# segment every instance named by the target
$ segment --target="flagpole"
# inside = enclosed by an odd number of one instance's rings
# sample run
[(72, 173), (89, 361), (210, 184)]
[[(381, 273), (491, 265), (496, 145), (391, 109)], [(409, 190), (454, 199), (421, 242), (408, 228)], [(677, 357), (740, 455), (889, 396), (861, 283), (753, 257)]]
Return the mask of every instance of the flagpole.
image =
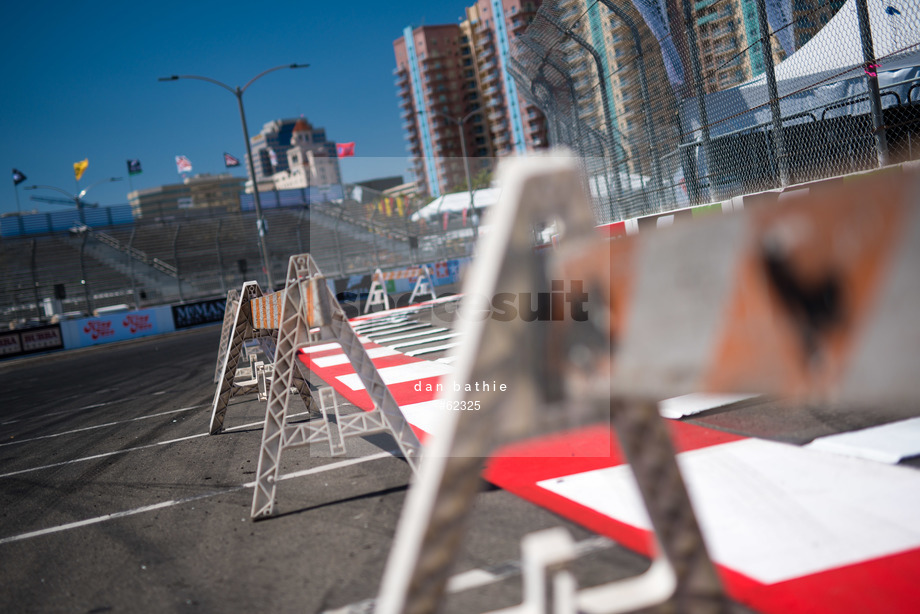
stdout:
[(21, 213), (20, 202), (18, 193), (19, 187), (18, 189), (18, 184), (14, 182), (14, 187), (15, 197), (17, 208), (17, 213), (21, 218)]
[(294, 69), (308, 67), (308, 64), (292, 64), (278, 66), (265, 70), (248, 81), (245, 85), (234, 88), (223, 83), (207, 77), (192, 75), (175, 75), (168, 77), (160, 78), (159, 81), (173, 81), (181, 79), (193, 79), (205, 81), (221, 87), (233, 94), (237, 99), (247, 154), (249, 179), (252, 183), (254, 208), (257, 220), (257, 237), (263, 269), (269, 289), (273, 292), (274, 288), (270, 257), (267, 247), (266, 227), (262, 212), (257, 179), (251, 149), (250, 139), (243, 105), (242, 96), (252, 83), (269, 73), (286, 68)]

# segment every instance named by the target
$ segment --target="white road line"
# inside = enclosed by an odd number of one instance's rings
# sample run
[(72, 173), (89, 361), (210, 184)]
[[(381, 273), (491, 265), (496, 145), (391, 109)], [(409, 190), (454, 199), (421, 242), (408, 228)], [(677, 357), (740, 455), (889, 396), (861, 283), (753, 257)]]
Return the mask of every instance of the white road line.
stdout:
[(102, 458), (155, 447), (192, 439), (208, 436), (208, 433), (202, 433), (181, 438), (119, 450), (61, 462), (0, 474), (0, 478), (4, 478), (31, 472)]
[(243, 486), (207, 493), (178, 500), (171, 500), (120, 512), (113, 513), (84, 520), (12, 536), (0, 539), (0, 545), (42, 536), (100, 523), (107, 521), (166, 508), (198, 500), (243, 489)]
[[(337, 349), (341, 349), (341, 345), (337, 342), (328, 343), (305, 347), (300, 350), (301, 353), (308, 354), (322, 352)], [(359, 335), (358, 339), (360, 343), (365, 344), (369, 343), (371, 339)]]
[[(517, 560), (512, 560), (484, 569), (476, 568), (456, 574), (448, 579), (445, 589), (448, 594), (457, 593), (488, 585), (520, 575), (522, 566), (521, 561)], [(576, 558), (583, 557), (613, 547), (615, 543), (604, 537), (592, 537), (574, 544)], [(373, 611), (376, 599), (368, 599), (363, 601), (351, 604), (332, 610), (326, 610), (323, 614), (362, 614)]]
[(659, 402), (659, 412), (662, 417), (676, 419), (705, 411), (722, 407), (742, 401), (752, 399), (758, 396), (754, 394), (712, 394), (693, 393), (667, 399)]
[[(424, 361), (413, 362), (379, 369), (378, 373), (385, 384), (389, 385), (413, 381), (418, 381), (447, 374), (453, 372), (453, 368), (439, 363)], [(337, 379), (353, 390), (363, 390), (364, 386), (357, 373), (345, 374), (337, 377)]]
[[(215, 496), (226, 494), (247, 488), (253, 488), (256, 482), (248, 482), (242, 485), (176, 500), (171, 500), (83, 520), (20, 534), (0, 539), (0, 545), (65, 531), (108, 521), (175, 506)], [(394, 454), (390, 452), (382, 452), (372, 455), (333, 463), (310, 469), (298, 471), (280, 476), (278, 480), (284, 480), (331, 471), (364, 462), (381, 459)]]
[[(0, 478), (8, 477), (16, 475), (65, 465), (72, 464), (125, 453), (188, 440), (206, 436), (209, 434), (207, 433), (196, 434), (196, 435), (154, 443), (127, 449), (104, 453), (32, 468), (20, 470), (4, 474), (0, 474)], [(223, 429), (227, 432), (248, 428), (264, 426), (264, 420)], [(288, 419), (305, 415), (311, 413), (308, 411), (287, 415)]]
[(918, 417), (849, 432), (840, 433), (817, 438), (804, 447), (808, 448), (890, 464), (896, 464), (906, 458), (920, 455), (920, 417)]
[(413, 322), (404, 318), (404, 319), (396, 321), (396, 320), (384, 322), (377, 324), (359, 327), (355, 327), (356, 331), (360, 330), (360, 334), (369, 336), (388, 329), (398, 328), (406, 326), (414, 326), (420, 324), (419, 322)]
[[(349, 363), (350, 359), (343, 353), (314, 358), (313, 363), (320, 368), (326, 368)], [(389, 356), (398, 355), (398, 351), (388, 347), (367, 348), (366, 352), (367, 356), (372, 359)]]
[(444, 328), (435, 328), (430, 330), (391, 337), (383, 338), (375, 341), (376, 343), (381, 344), (388, 343), (392, 341), (397, 341), (405, 339), (421, 337), (422, 336), (440, 333), (449, 329)]
[(386, 330), (382, 330), (362, 333), (371, 338), (390, 335), (423, 329), (428, 329), (432, 327), (432, 325), (428, 323), (416, 323), (408, 325), (402, 325), (398, 327), (388, 328)]
[[(803, 447), (757, 439), (745, 439), (680, 453), (676, 456), (713, 560), (762, 584), (782, 582), (920, 547), (920, 530), (917, 513), (920, 503), (920, 471), (834, 455)], [(622, 523), (648, 531), (651, 525), (630, 467), (624, 465), (539, 481), (536, 485)]]
[(53, 412), (43, 412), (38, 415), (28, 416), (22, 416), (11, 421), (2, 423), (4, 425), (16, 422), (44, 419), (50, 417), (83, 411), (129, 401), (145, 397), (139, 396), (129, 397), (121, 399), (110, 401), (95, 403), (77, 408), (57, 411)]
[(139, 417), (126, 420), (112, 422), (86, 427), (84, 427), (64, 432), (45, 435), (0, 443), (0, 447), (24, 443), (39, 440), (67, 435), (111, 426), (133, 422), (187, 411), (203, 407), (205, 407), (205, 404), (198, 405)]
[(461, 345), (462, 343), (459, 342), (455, 343), (444, 344), (439, 346), (435, 346), (407, 352), (406, 351), (406, 355), (412, 357), (442, 351)]
[(395, 349), (399, 348), (415, 346), (433, 342), (446, 340), (460, 336), (464, 333), (453, 333), (442, 335), (438, 335), (427, 339), (415, 340), (411, 342), (404, 342), (389, 346)]

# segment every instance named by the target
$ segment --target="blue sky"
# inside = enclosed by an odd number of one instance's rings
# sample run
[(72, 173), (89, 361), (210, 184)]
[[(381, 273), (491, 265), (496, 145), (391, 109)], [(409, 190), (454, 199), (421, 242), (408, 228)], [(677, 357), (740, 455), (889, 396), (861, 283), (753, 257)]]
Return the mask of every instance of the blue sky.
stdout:
[[(62, 207), (30, 201), (32, 195), (56, 197), (54, 192), (21, 190), (27, 185), (46, 184), (76, 192), (72, 163), (89, 158), (80, 188), (110, 177), (124, 177), (124, 182), (98, 184), (86, 197), (103, 205), (124, 203), (129, 189), (126, 159), (140, 159), (144, 172), (130, 179), (134, 190), (180, 181), (173, 158), (180, 154), (190, 157), (195, 173), (225, 173), (222, 154), (226, 151), (242, 160), (246, 154), (235, 96), (216, 86), (198, 81), (157, 82), (157, 78), (177, 74), (203, 75), (239, 87), (266, 68), (294, 62), (311, 64), (307, 69), (277, 71), (258, 80), (243, 96), (251, 135), (273, 118), (305, 116), (312, 124), (326, 128), (327, 137), (340, 142), (356, 141), (356, 157), (341, 160), (345, 181), (409, 173), (392, 71), (395, 66), (392, 45), (406, 25), (457, 23), (467, 2), (408, 0), (384, 3), (359, 0), (320, 2), (274, 2), (268, 3), (159, 0), (155, 2), (21, 2), (5, 11), (0, 27), (0, 60), (4, 77), (0, 93), (0, 167), (7, 178), (0, 189), (0, 213), (17, 210), (11, 172), (15, 166), (29, 178), (18, 187), (21, 210), (57, 211)], [(233, 172), (245, 177), (243, 166)]]

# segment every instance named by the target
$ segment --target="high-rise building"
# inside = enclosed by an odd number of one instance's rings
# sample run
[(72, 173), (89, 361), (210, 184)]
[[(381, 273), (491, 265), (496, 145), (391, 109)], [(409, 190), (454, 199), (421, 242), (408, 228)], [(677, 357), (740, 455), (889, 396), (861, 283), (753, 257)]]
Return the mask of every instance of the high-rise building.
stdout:
[(510, 41), (526, 27), (540, 3), (515, 0), (482, 0), (466, 9), (466, 19), (459, 24), (407, 27), (394, 43), (396, 82), (406, 137), (420, 191), (436, 196), (448, 191), (466, 188), (464, 150), (469, 160), (471, 176), (492, 169), (495, 157), (547, 146), (545, 119), (537, 108), (528, 105), (516, 90), (516, 86), (508, 71), (510, 63)]
[[(656, 156), (662, 145), (677, 138), (676, 99), (664, 62), (664, 51), (645, 18), (631, 2), (617, 2), (617, 13), (595, 0), (561, 0), (558, 4), (559, 19), (571, 28), (572, 36), (565, 37), (559, 48), (569, 60), (572, 71), (570, 75), (578, 105), (578, 119), (587, 148), (609, 157), (628, 161), (629, 171), (639, 175), (652, 176), (649, 159)], [(646, 78), (645, 90), (650, 100), (644, 100), (641, 77)]]
[[(261, 132), (250, 138), (254, 165), (254, 177), (261, 190), (297, 188), (340, 183), (340, 174), (335, 142), (327, 140), (324, 128), (314, 127), (303, 118), (273, 120), (264, 124)], [(247, 184), (247, 192), (251, 192), (251, 185)]]

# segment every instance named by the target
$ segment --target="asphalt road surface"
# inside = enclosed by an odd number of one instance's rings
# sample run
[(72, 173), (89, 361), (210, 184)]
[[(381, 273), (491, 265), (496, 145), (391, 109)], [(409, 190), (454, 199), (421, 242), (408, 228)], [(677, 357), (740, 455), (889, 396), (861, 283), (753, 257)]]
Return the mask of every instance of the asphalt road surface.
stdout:
[[(396, 447), (389, 436), (373, 436), (350, 444), (347, 458), (331, 458), (321, 446), (286, 451), (281, 473), (308, 472), (279, 483), (279, 515), (256, 523), (249, 520), (253, 480), (265, 407), (252, 395), (235, 398), (228, 411), (225, 434), (207, 436), (219, 327), (213, 326), (167, 336), (5, 363), (0, 368), (0, 386), (4, 392), (0, 422), (0, 606), (1, 612), (319, 612), (365, 601), (376, 595), (410, 477), (409, 465), (388, 453)], [(600, 582), (641, 572), (648, 561), (499, 489), (483, 488), (456, 572), (481, 569), (493, 572), (496, 582), (448, 596), (446, 612), (469, 612), (512, 605), (520, 601), (519, 540), (527, 532), (562, 525), (590, 552), (579, 564), (584, 581)]]
[[(0, 378), (3, 400), (0, 412), (0, 612), (288, 612), (371, 611), (410, 479), (409, 465), (392, 454), (396, 443), (385, 434), (349, 442), (348, 456), (332, 458), (324, 445), (290, 450), (283, 455), (276, 516), (255, 523), (248, 519), (265, 407), (252, 395), (236, 397), (229, 406), (223, 435), (207, 436), (219, 325), (159, 337), (1, 363)], [(521, 601), (520, 538), (530, 532), (558, 526), (567, 527), (585, 554), (575, 566), (581, 587), (639, 574), (648, 567), (649, 561), (558, 516), (499, 489), (483, 484), (443, 609), (452, 613), (486, 611), (516, 604)], [(683, 419), (709, 428), (800, 445), (821, 436), (914, 417), (920, 412), (914, 407), (852, 408), (795, 405), (759, 398)], [(430, 361), (444, 356), (444, 349), (424, 355), (425, 349), (447, 346), (441, 332), (427, 346), (424, 337), (409, 350)], [(487, 570), (490, 580), (477, 584), (472, 570)], [(916, 458), (900, 464), (918, 467)]]

